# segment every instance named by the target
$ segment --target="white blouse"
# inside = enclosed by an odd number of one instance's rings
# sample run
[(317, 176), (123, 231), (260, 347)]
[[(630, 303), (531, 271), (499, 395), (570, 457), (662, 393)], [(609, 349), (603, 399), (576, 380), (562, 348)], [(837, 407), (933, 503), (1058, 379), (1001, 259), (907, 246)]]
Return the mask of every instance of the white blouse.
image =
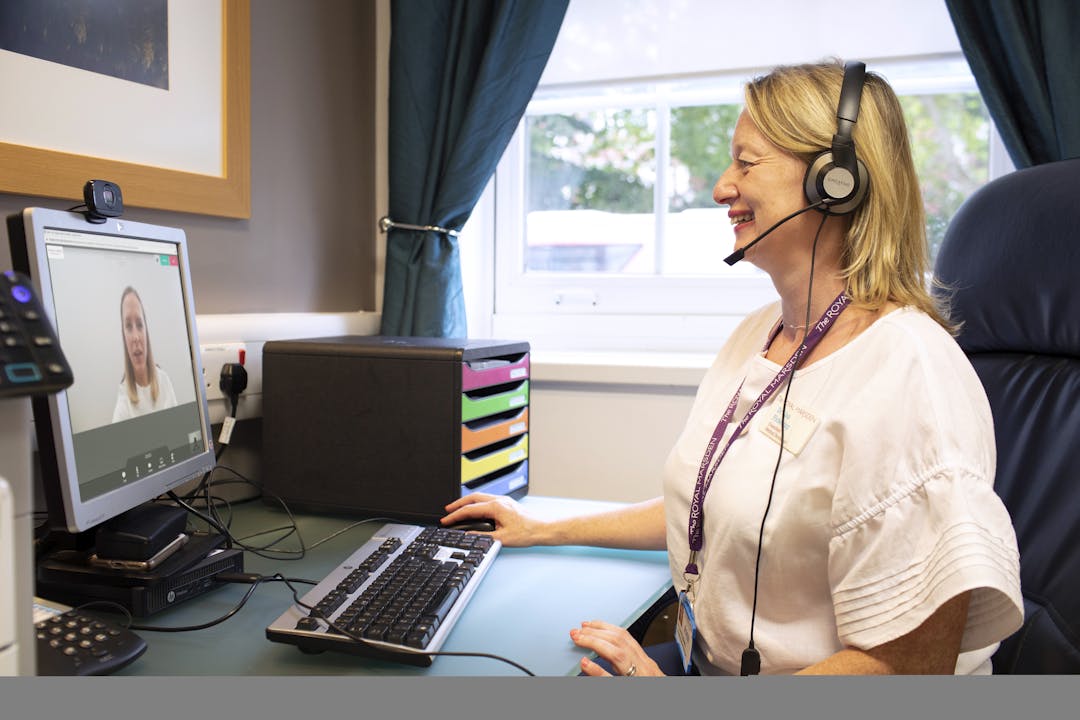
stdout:
[[(952, 597), (973, 591), (956, 672), (990, 672), (989, 658), (999, 642), (1020, 627), (1023, 617), (1016, 538), (1007, 510), (992, 488), (996, 460), (991, 411), (980, 381), (959, 346), (937, 323), (920, 311), (904, 307), (884, 316), (844, 347), (796, 371), (788, 400), (785, 448), (764, 530), (754, 637), (765, 673), (790, 673), (809, 666), (846, 647), (869, 649), (912, 631)], [(699, 631), (695, 654), (703, 673), (738, 673), (741, 655), (748, 643), (759, 531), (779, 450), (777, 417), (784, 395), (782, 386), (757, 414), (720, 464), (704, 502), (704, 545), (696, 560), (700, 569), (694, 609)], [(668, 548), (674, 585), (682, 590), (689, 551), (687, 531), (689, 507), (702, 455), (720, 416), (745, 378), (738, 406), (721, 446), (780, 366), (764, 358), (762, 349), (780, 314), (776, 303), (749, 316), (728, 341), (703, 379), (686, 425), (665, 465), (664, 482)]]

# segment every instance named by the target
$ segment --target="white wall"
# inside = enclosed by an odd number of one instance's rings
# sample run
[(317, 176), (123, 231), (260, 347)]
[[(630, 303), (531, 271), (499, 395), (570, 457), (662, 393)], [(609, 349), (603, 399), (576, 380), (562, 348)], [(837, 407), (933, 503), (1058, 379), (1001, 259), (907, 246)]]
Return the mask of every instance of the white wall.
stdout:
[(533, 355), (530, 388), (530, 492), (536, 495), (633, 502), (651, 498), (661, 493), (660, 475), (664, 462), (685, 421), (708, 358), (697, 356), (663, 356), (628, 358), (594, 356), (591, 362), (579, 355), (563, 359)]

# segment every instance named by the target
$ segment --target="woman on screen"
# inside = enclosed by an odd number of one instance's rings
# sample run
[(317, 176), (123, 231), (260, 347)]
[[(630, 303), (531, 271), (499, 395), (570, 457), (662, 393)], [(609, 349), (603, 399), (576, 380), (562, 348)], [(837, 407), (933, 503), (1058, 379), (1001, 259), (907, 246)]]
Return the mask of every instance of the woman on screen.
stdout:
[(175, 406), (177, 401), (171, 381), (165, 371), (154, 363), (145, 311), (140, 297), (134, 288), (127, 286), (121, 295), (121, 317), (125, 364), (124, 376), (121, 381), (113, 416), (113, 422), (127, 419)]

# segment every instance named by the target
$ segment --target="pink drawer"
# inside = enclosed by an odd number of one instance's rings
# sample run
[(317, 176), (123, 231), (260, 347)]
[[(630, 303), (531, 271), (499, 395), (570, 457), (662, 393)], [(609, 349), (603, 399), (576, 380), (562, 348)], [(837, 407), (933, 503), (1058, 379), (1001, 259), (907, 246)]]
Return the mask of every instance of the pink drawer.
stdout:
[(462, 390), (467, 391), (479, 388), (519, 381), (529, 378), (529, 353), (525, 353), (519, 356), (508, 358), (492, 358), (462, 363)]

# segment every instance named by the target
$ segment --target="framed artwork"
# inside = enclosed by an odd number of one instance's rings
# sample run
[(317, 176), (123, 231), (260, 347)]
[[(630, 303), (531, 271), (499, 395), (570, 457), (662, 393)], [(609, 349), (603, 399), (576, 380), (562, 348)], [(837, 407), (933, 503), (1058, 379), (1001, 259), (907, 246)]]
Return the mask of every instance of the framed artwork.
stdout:
[[(5, 12), (38, 13), (42, 23), (55, 23), (82, 39), (102, 26), (101, 15), (82, 20), (87, 29), (80, 29), (78, 17), (46, 18), (44, 4), (63, 8), (55, 12), (111, 13), (107, 37), (87, 44), (92, 48), (80, 56), (64, 44), (66, 56), (53, 58), (49, 47), (24, 43), (14, 32), (0, 38), (0, 56), (0, 77), (8, 75), (4, 83), (33, 83), (20, 68), (44, 69), (50, 90), (73, 99), (70, 106), (36, 102), (33, 97), (51, 93), (34, 93), (25, 88), (4, 100), (34, 136), (33, 142), (22, 143), (3, 132), (5, 119), (0, 116), (0, 192), (82, 201), (82, 188), (88, 179), (104, 179), (120, 185), (125, 205), (236, 218), (250, 218), (250, 0), (184, 0), (166, 13), (166, 0), (159, 0), (154, 18), (132, 18), (132, 14), (153, 12), (154, 3), (113, 0), (70, 10), (73, 4), (20, 0), (5, 6)], [(81, 137), (78, 151), (65, 142), (93, 113), (118, 113), (132, 128), (118, 128), (118, 123), (104, 122), (100, 147), (94, 146), (97, 136)], [(105, 82), (108, 91), (86, 98), (86, 85)], [(180, 141), (193, 142), (206, 159), (188, 160), (195, 154)], [(125, 62), (116, 61), (113, 44), (123, 50)], [(220, 57), (220, 69), (206, 62)], [(179, 129), (169, 130), (167, 122), (180, 123)], [(214, 46), (220, 37), (220, 55)]]

